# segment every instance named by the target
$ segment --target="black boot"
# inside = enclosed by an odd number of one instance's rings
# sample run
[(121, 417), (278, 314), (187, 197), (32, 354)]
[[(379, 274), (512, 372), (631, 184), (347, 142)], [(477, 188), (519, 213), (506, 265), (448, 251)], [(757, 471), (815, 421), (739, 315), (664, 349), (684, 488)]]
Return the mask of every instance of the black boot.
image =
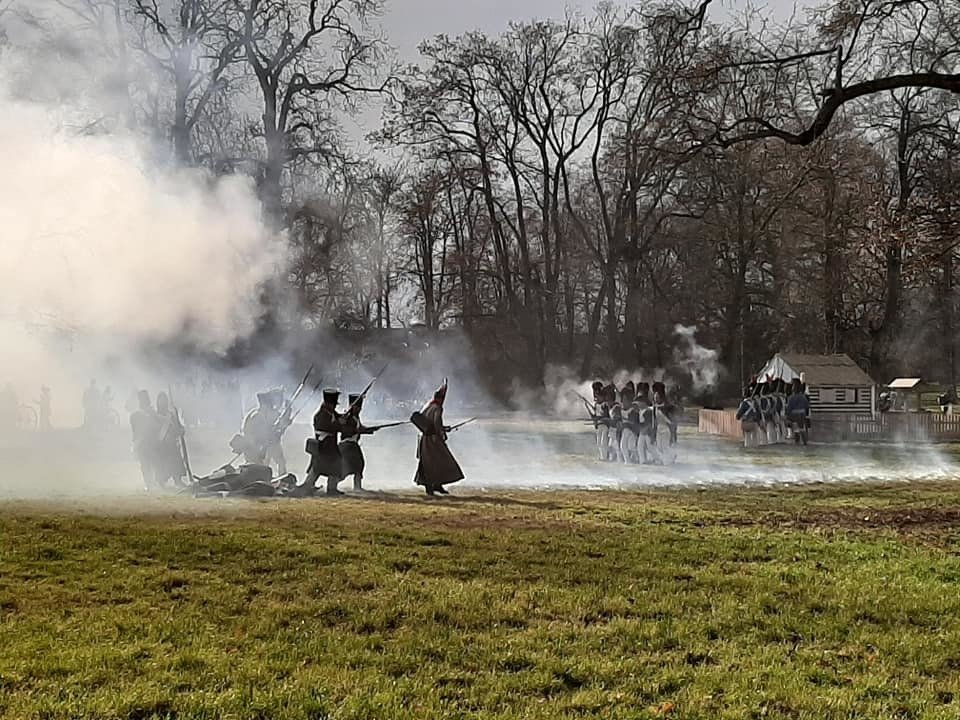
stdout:
[(363, 490), (362, 485), (362, 476), (355, 475), (353, 479), (353, 490), (359, 492)]
[(327, 480), (326, 494), (329, 496), (339, 496), (345, 494), (339, 490), (337, 486), (340, 482), (340, 478), (332, 477), (328, 477)]
[(449, 495), (449, 492), (441, 485), (440, 485), (435, 488), (436, 493), (437, 493), (441, 495)]

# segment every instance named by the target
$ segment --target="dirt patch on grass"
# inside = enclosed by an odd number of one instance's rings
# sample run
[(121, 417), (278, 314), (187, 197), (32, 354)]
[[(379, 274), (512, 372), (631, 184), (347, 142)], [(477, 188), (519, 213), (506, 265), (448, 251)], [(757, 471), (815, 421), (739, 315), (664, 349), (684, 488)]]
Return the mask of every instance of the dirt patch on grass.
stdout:
[(743, 522), (733, 524), (773, 526), (786, 529), (793, 528), (802, 529), (817, 528), (851, 530), (888, 530), (903, 534), (925, 533), (960, 529), (960, 507), (859, 508), (826, 508), (806, 511), (790, 516), (777, 515), (754, 518), (742, 518)]

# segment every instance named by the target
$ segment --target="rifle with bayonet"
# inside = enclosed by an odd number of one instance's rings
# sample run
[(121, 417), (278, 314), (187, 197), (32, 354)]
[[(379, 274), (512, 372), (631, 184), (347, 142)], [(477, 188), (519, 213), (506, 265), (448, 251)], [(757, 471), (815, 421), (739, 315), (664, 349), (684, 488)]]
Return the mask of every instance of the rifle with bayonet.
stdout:
[(587, 400), (583, 395), (576, 391), (572, 391), (576, 396), (581, 399), (590, 417), (590, 420), (596, 428), (598, 422), (602, 419), (600, 417), (596, 412), (596, 405)]
[(371, 426), (361, 426), (360, 433), (363, 434), (369, 434), (371, 435), (378, 431), (407, 424), (405, 420), (398, 422), (393, 422)]
[[(295, 413), (292, 412), (294, 404), (304, 389), (308, 380), (314, 369), (315, 365), (312, 364), (307, 371), (292, 397), (286, 402), (286, 406), (276, 420), (272, 428), (272, 433), (278, 441), (288, 427), (289, 428), (295, 418), (303, 408), (302, 407)], [(319, 384), (319, 382), (315, 388), (314, 393)], [(322, 384), (322, 377), (320, 381)]]
[(370, 381), (354, 402), (349, 405), (346, 415), (352, 413), (356, 408), (360, 406), (373, 386), (388, 368), (391, 362), (387, 362), (383, 367)]
[(168, 395), (172, 420), (176, 425), (179, 437), (179, 446), (181, 455), (187, 475), (188, 483), (192, 484), (195, 480), (190, 463), (188, 450), (185, 438), (186, 430), (181, 419), (179, 410), (174, 400), (172, 390), (172, 386), (168, 385)]
[(463, 427), (471, 423), (475, 422), (478, 418), (474, 417), (467, 420), (452, 426), (445, 428), (445, 430), (448, 434), (454, 432)]

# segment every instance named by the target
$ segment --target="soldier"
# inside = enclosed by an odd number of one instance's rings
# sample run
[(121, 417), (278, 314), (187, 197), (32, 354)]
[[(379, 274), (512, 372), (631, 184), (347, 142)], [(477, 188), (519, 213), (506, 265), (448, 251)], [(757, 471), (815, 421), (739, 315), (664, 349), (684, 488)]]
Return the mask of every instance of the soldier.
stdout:
[(361, 435), (372, 434), (372, 430), (364, 427), (360, 419), (360, 412), (362, 408), (363, 400), (362, 396), (357, 394), (349, 394), (349, 407), (347, 412), (343, 417), (343, 430), (339, 450), (342, 458), (344, 479), (353, 476), (353, 490), (362, 491), (362, 483), (365, 466), (365, 460), (362, 449), (359, 444)]
[(15, 430), (18, 424), (19, 403), (15, 389), (11, 383), (7, 383), (0, 393), (0, 430), (8, 432)]
[(289, 406), (281, 413), (280, 409), (283, 405), (283, 388), (278, 388), (270, 391), (257, 393), (258, 407), (250, 411), (244, 420), (240, 436), (235, 436), (231, 442), (231, 448), (236, 452), (243, 454), (248, 464), (267, 465), (276, 464), (278, 476), (284, 476), (287, 471), (285, 456), (282, 447), (282, 435), (289, 425), (290, 415)]
[(327, 495), (340, 495), (344, 494), (337, 487), (343, 478), (343, 465), (339, 445), (339, 435), (344, 429), (344, 417), (336, 411), (340, 393), (337, 389), (324, 389), (323, 394), (323, 401), (313, 420), (315, 436), (307, 445), (311, 460), (307, 470), (307, 476), (304, 485), (306, 494), (314, 494), (316, 482), (321, 475), (327, 478), (326, 491)]
[(102, 398), (96, 379), (92, 379), (82, 396), (83, 418), (83, 427), (88, 428), (94, 427), (98, 425), (101, 414)]
[(176, 484), (187, 475), (183, 458), (180, 447), (180, 440), (185, 432), (178, 415), (170, 406), (169, 399), (165, 391), (157, 394), (157, 415), (160, 425), (156, 459), (155, 474), (158, 484), (163, 487), (170, 478)]
[(271, 398), (269, 393), (261, 392), (256, 394), (258, 405), (247, 414), (242, 423), (241, 433), (233, 438), (231, 442), (231, 449), (238, 453), (243, 455), (246, 463), (254, 465), (266, 465), (266, 456), (272, 428), (276, 415), (271, 406)]
[(448, 388), (448, 380), (444, 379), (443, 384), (435, 391), (432, 399), (419, 413), (415, 413), (412, 419), (422, 433), (418, 441), (417, 456), (419, 461), (415, 477), (415, 483), (424, 487), (428, 495), (449, 494), (444, 485), (451, 484), (464, 478), (463, 472), (447, 445), (447, 435), (449, 428), (443, 423), (443, 408)]
[(665, 384), (661, 381), (653, 383), (653, 404), (655, 409), (659, 414), (658, 419), (662, 419), (667, 424), (669, 431), (669, 446), (672, 447), (677, 444), (678, 436), (678, 410), (677, 406), (669, 402), (667, 390)]
[(621, 444), (623, 433), (623, 407), (617, 396), (616, 386), (612, 385), (608, 389), (608, 397), (610, 404), (610, 456), (613, 461), (620, 462), (625, 462), (621, 448)]
[(160, 420), (152, 405), (149, 394), (146, 390), (140, 390), (137, 395), (138, 407), (130, 416), (130, 421), (133, 443), (133, 452), (138, 461), (143, 479), (145, 490), (149, 492), (152, 486), (158, 483), (156, 472), (157, 451), (160, 434)]
[(47, 385), (42, 385), (40, 391), (40, 396), (38, 401), (39, 411), (39, 429), (42, 431), (49, 431), (52, 427), (52, 411), (51, 390)]
[(646, 382), (637, 382), (636, 399), (643, 407), (652, 406), (652, 401), (650, 395), (650, 384)]
[(591, 386), (593, 401), (593, 409), (591, 413), (595, 430), (596, 438), (596, 443), (599, 459), (606, 460), (607, 458), (605, 450), (608, 446), (609, 440), (608, 434), (609, 430), (605, 415), (604, 399), (603, 395), (604, 389), (603, 383), (599, 381), (594, 381)]
[(799, 377), (792, 380), (792, 391), (786, 403), (786, 414), (791, 427), (795, 444), (802, 442), (805, 447), (808, 443), (808, 438), (810, 407), (809, 400), (805, 392), (804, 384)]
[(284, 387), (279, 387), (270, 392), (271, 405), (275, 417), (271, 425), (265, 452), (266, 464), (276, 464), (278, 477), (287, 474), (286, 460), (282, 445), (283, 435), (292, 422), (292, 407), (284, 402)]

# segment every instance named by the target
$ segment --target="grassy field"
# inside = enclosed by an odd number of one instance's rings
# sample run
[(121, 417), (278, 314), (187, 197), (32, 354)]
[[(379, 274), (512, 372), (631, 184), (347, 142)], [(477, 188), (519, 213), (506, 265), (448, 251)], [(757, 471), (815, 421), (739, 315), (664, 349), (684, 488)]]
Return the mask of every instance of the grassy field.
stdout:
[(960, 716), (960, 487), (946, 485), (638, 493), (516, 494), (428, 501), (417, 496), (294, 502), (131, 500), (108, 506), (91, 500), (55, 505), (8, 504), (0, 508), (0, 716), (14, 718), (638, 718), (955, 718)]

